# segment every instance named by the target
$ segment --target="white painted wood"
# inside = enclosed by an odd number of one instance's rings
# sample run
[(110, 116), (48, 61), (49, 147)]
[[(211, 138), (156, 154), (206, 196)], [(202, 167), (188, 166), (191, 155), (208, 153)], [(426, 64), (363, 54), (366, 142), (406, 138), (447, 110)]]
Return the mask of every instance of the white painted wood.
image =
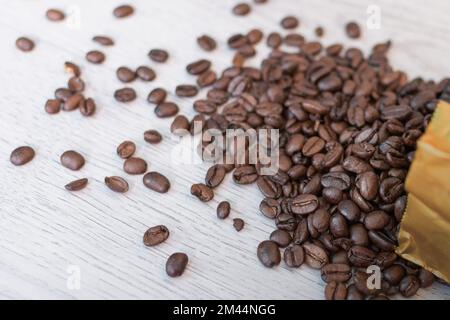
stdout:
[[(189, 195), (189, 185), (195, 181), (202, 181), (207, 165), (181, 166), (171, 164), (169, 155), (175, 143), (171, 140), (168, 128), (170, 120), (157, 120), (145, 98), (148, 92), (157, 85), (173, 90), (178, 83), (196, 81), (183, 70), (187, 63), (202, 57), (213, 59), (215, 70), (222, 70), (231, 59), (232, 53), (226, 46), (226, 39), (232, 33), (258, 26), (266, 32), (280, 30), (279, 21), (284, 15), (293, 14), (301, 18), (300, 31), (311, 37), (315, 26), (322, 25), (326, 30), (325, 43), (340, 41), (367, 49), (380, 40), (393, 39), (394, 45), (390, 54), (395, 66), (409, 71), (412, 77), (419, 75), (436, 80), (449, 75), (448, 54), (450, 50), (448, 15), (450, 8), (449, 1), (356, 1), (271, 0), (265, 5), (253, 5), (252, 13), (244, 18), (234, 16), (229, 12), (236, 1), (184, 0), (156, 1), (132, 1), (136, 9), (135, 16), (118, 21), (111, 16), (112, 9), (124, 1), (52, 0), (39, 1), (19, 0), (13, 1), (1, 0), (0, 31), (0, 182), (0, 298), (110, 299), (114, 298), (135, 299), (208, 299), (322, 299), (323, 285), (318, 272), (305, 267), (293, 271), (282, 266), (269, 271), (256, 260), (256, 245), (273, 230), (273, 223), (259, 214), (258, 208), (261, 197), (255, 186), (236, 186), (229, 180), (218, 188), (214, 201), (205, 205)], [(130, 192), (124, 195), (113, 194), (102, 182), (106, 175), (122, 175), (122, 162), (115, 154), (116, 146), (127, 138), (138, 143), (137, 154), (150, 161), (150, 169), (159, 171), (168, 176), (174, 185), (168, 194), (160, 195), (145, 189), (140, 177), (125, 176), (130, 183)], [(57, 87), (66, 85), (67, 77), (62, 66), (67, 59), (80, 63), (88, 86), (87, 93), (97, 100), (99, 112), (91, 119), (84, 118), (77, 112), (49, 116), (43, 110), (44, 103)], [(113, 90), (122, 86), (115, 77), (115, 69), (121, 65), (136, 67), (142, 64), (151, 65), (158, 73), (157, 81), (148, 84), (137, 81), (131, 85), (138, 90), (139, 100), (128, 105), (118, 104), (112, 97)], [(365, 26), (366, 8), (373, 2), (381, 7), (381, 30), (364, 30), (362, 41), (350, 41), (344, 37), (343, 24), (352, 18)], [(112, 36), (116, 42), (115, 47), (101, 49), (107, 54), (107, 61), (101, 66), (88, 65), (83, 58), (87, 51), (99, 47), (90, 40), (96, 33)], [(167, 256), (176, 251), (185, 251), (190, 257), (189, 267), (181, 278), (171, 279), (165, 275), (164, 267)], [(148, 226), (164, 224), (170, 228), (171, 236), (167, 242), (155, 248), (144, 248), (141, 238)], [(80, 15), (80, 26), (52, 23), (43, 18), (46, 9), (54, 6)], [(87, 164), (78, 172), (71, 172), (58, 164), (59, 154), (68, 149), (74, 149), (86, 156)], [(23, 167), (13, 167), (8, 160), (11, 149), (24, 144), (33, 146), (37, 152), (35, 160)], [(203, 53), (196, 45), (195, 38), (205, 31), (218, 39), (219, 49), (212, 53)], [(450, 288), (436, 283), (432, 288), (419, 291), (417, 298), (450, 299)], [(167, 64), (154, 64), (147, 57), (148, 50), (157, 47), (165, 48), (172, 54)], [(36, 40), (36, 50), (27, 54), (17, 51), (13, 42), (23, 34)], [(142, 132), (150, 128), (161, 130), (165, 139), (161, 145), (153, 146), (143, 143)], [(215, 218), (215, 206), (225, 198), (232, 203), (232, 215), (226, 222)], [(68, 181), (87, 176), (91, 181), (84, 191), (69, 194), (63, 187)], [(68, 267), (75, 265), (81, 269), (81, 287), (78, 291), (67, 287)], [(181, 100), (171, 95), (185, 114), (192, 115), (192, 100)], [(246, 221), (245, 229), (238, 234), (232, 227), (232, 217), (241, 217)], [(261, 44), (260, 55), (268, 53)]]

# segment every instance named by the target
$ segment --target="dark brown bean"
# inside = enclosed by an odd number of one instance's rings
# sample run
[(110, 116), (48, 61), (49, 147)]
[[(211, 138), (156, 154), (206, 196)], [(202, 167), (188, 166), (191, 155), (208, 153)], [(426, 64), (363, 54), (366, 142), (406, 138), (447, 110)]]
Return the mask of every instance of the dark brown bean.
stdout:
[(122, 18), (127, 17), (133, 14), (134, 12), (134, 8), (130, 5), (120, 5), (113, 10), (113, 15), (117, 18)]
[(285, 29), (294, 29), (298, 27), (299, 23), (298, 19), (296, 17), (292, 16), (287, 16), (281, 20), (281, 26)]
[(156, 130), (148, 130), (144, 132), (144, 140), (149, 143), (154, 144), (161, 142), (162, 138), (161, 134)]
[(166, 62), (169, 57), (169, 56), (168, 52), (162, 49), (151, 49), (148, 55), (150, 59), (156, 62), (162, 63)]
[(61, 104), (62, 104), (61, 100), (57, 99), (48, 99), (45, 105), (45, 111), (49, 114), (55, 114), (59, 112), (61, 108)]
[(136, 72), (127, 67), (123, 66), (121, 67), (119, 67), (116, 71), (116, 75), (118, 79), (122, 82), (127, 83), (134, 81), (136, 78)]
[(21, 166), (29, 162), (33, 159), (35, 155), (35, 150), (28, 146), (22, 146), (13, 150), (10, 156), (10, 161), (13, 165), (17, 166)]
[(105, 183), (112, 191), (120, 193), (124, 193), (128, 191), (129, 190), (129, 186), (126, 180), (118, 176), (112, 176), (110, 177), (105, 177)]
[(150, 103), (155, 104), (159, 104), (165, 101), (167, 94), (166, 90), (165, 90), (161, 88), (154, 88), (149, 94), (147, 98), (147, 101)]
[(87, 186), (88, 182), (88, 180), (87, 178), (83, 178), (71, 182), (65, 185), (65, 189), (69, 191), (78, 191), (83, 189)]
[(168, 259), (166, 263), (166, 273), (171, 277), (178, 277), (182, 275), (188, 263), (188, 256), (184, 253), (177, 252), (177, 253), (172, 254)]
[(104, 62), (105, 60), (105, 55), (103, 52), (96, 50), (92, 50), (94, 51), (89, 51), (86, 55), (86, 60), (94, 64), (100, 64)]
[(85, 160), (83, 156), (79, 153), (73, 150), (68, 150), (63, 153), (60, 158), (60, 161), (63, 166), (71, 170), (77, 171), (83, 167), (85, 163)]
[(65, 13), (58, 9), (48, 9), (46, 12), (46, 16), (48, 20), (55, 22), (64, 20), (65, 18)]
[(117, 90), (114, 92), (114, 96), (116, 100), (123, 103), (130, 102), (136, 99), (136, 93), (134, 89), (125, 87), (127, 88), (122, 88)]
[(191, 194), (197, 197), (197, 198), (203, 202), (207, 202), (213, 199), (214, 195), (214, 193), (212, 189), (206, 185), (201, 183), (197, 184), (193, 184), (191, 187)]
[(217, 207), (216, 214), (217, 212), (217, 217), (220, 219), (225, 219), (229, 216), (231, 208), (230, 205), (231, 204), (227, 201), (221, 201)]
[(144, 185), (148, 188), (159, 193), (165, 193), (169, 190), (171, 185), (169, 181), (165, 176), (160, 173), (156, 172), (148, 172), (148, 173), (144, 175), (143, 180)]
[(279, 264), (281, 260), (280, 249), (279, 251), (278, 245), (273, 241), (268, 240), (261, 242), (258, 246), (257, 251), (257, 255), (261, 263), (266, 267), (271, 268)]
[(178, 105), (172, 102), (163, 102), (159, 104), (158, 104), (154, 111), (157, 117), (161, 118), (165, 118), (175, 116), (178, 112), (179, 110)]
[(35, 46), (34, 42), (30, 39), (26, 37), (19, 37), (16, 41), (16, 47), (20, 50), (24, 52), (28, 52), (33, 50)]
[(187, 72), (192, 75), (198, 75), (203, 73), (209, 69), (211, 65), (211, 63), (210, 61), (205, 59), (201, 59), (193, 62), (187, 65), (186, 68)]
[(233, 14), (237, 15), (238, 16), (244, 16), (250, 13), (251, 9), (251, 8), (248, 4), (244, 3), (240, 3), (236, 5), (235, 5), (232, 10)]
[(216, 164), (209, 168), (206, 174), (205, 180), (205, 184), (210, 187), (213, 188), (217, 187), (223, 180), (226, 174), (225, 168), (224, 166), (220, 164)]
[(203, 35), (199, 37), (198, 36), (197, 41), (198, 44), (203, 50), (208, 51), (212, 51), (216, 48), (217, 44), (215, 40), (211, 37), (207, 35)]
[(148, 229), (144, 234), (143, 239), (143, 243), (147, 246), (154, 246), (162, 243), (168, 239), (170, 233), (167, 227), (163, 225), (158, 225)]
[(93, 41), (103, 46), (113, 46), (114, 44), (114, 40), (111, 38), (107, 36), (101, 35), (97, 35), (92, 38), (92, 42)]
[(123, 169), (126, 173), (134, 175), (143, 174), (147, 171), (147, 164), (145, 160), (141, 158), (135, 157), (128, 157), (130, 158), (126, 159), (123, 165)]
[(302, 246), (301, 245), (294, 244), (294, 245), (289, 247), (285, 249), (284, 254), (284, 260), (286, 265), (291, 268), (296, 268), (300, 267), (303, 263), (305, 259), (304, 251)]
[(234, 220), (233, 218), (233, 226), (235, 229), (235, 230), (239, 232), (240, 231), (244, 228), (244, 224), (245, 224), (244, 220), (243, 220), (239, 218), (235, 218)]
[(175, 90), (176, 95), (179, 97), (192, 97), (197, 95), (198, 93), (198, 89), (196, 86), (192, 85), (178, 85)]
[(88, 98), (84, 100), (84, 103), (82, 103), (79, 105), (79, 109), (81, 114), (86, 117), (92, 116), (95, 112), (97, 107), (95, 102), (92, 98)]
[(361, 33), (361, 31), (359, 25), (355, 22), (348, 22), (345, 27), (348, 37), (355, 39), (360, 37)]
[(144, 81), (152, 81), (156, 78), (156, 74), (154, 70), (152, 68), (145, 66), (139, 66), (136, 70), (136, 74), (139, 78), (140, 79)]

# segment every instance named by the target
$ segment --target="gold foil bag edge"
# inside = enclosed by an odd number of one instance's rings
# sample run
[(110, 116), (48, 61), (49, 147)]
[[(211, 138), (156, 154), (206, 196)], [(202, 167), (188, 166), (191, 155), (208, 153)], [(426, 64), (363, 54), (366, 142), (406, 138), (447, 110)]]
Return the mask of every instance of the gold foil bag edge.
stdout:
[(413, 262), (423, 267), (450, 284), (450, 104), (440, 101), (425, 134), (419, 139), (415, 156), (406, 180), (406, 189), (409, 193), (408, 196), (407, 207), (402, 220), (398, 237), (399, 245), (396, 252), (404, 258)]

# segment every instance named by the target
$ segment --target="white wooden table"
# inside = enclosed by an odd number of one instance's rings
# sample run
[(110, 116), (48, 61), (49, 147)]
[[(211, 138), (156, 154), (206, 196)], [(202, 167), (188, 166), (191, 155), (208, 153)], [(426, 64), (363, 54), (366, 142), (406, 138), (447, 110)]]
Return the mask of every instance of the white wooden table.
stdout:
[[(395, 66), (408, 71), (411, 77), (420, 76), (437, 80), (449, 75), (450, 27), (448, 21), (449, 1), (363, 1), (271, 0), (265, 5), (253, 5), (252, 13), (244, 18), (234, 16), (229, 12), (236, 1), (184, 0), (156, 1), (129, 1), (137, 8), (134, 17), (118, 21), (111, 16), (112, 9), (125, 1), (57, 0), (1, 0), (0, 37), (0, 298), (167, 299), (240, 299), (322, 299), (323, 284), (317, 271), (304, 267), (294, 271), (283, 266), (267, 270), (257, 260), (255, 247), (273, 231), (273, 222), (263, 217), (257, 210), (262, 197), (255, 186), (236, 186), (229, 179), (217, 189), (215, 200), (205, 205), (189, 194), (190, 183), (202, 181), (207, 165), (187, 166), (174, 165), (168, 156), (176, 143), (172, 141), (168, 128), (171, 120), (158, 120), (144, 98), (154, 86), (162, 86), (172, 91), (178, 83), (192, 83), (196, 80), (185, 72), (184, 66), (195, 59), (206, 57), (213, 60), (215, 70), (222, 70), (231, 59), (232, 53), (226, 46), (226, 38), (233, 33), (257, 27), (267, 32), (280, 29), (279, 20), (287, 14), (294, 14), (301, 19), (300, 31), (312, 38), (315, 26), (322, 25), (326, 28), (325, 43), (341, 41), (367, 49), (378, 41), (391, 39), (395, 42), (390, 55)], [(64, 86), (68, 77), (62, 68), (66, 59), (82, 64), (88, 94), (96, 99), (99, 109), (94, 118), (86, 119), (76, 112), (50, 116), (44, 112), (43, 105), (57, 87)], [(137, 155), (149, 160), (150, 169), (162, 172), (173, 182), (169, 193), (161, 195), (146, 189), (138, 177), (126, 176), (122, 171), (122, 162), (115, 153), (116, 146), (126, 138), (138, 143)], [(151, 65), (159, 75), (153, 83), (136, 82), (132, 84), (140, 98), (129, 105), (119, 104), (112, 97), (113, 91), (123, 85), (115, 77), (115, 69), (121, 65), (136, 67), (142, 64)], [(344, 36), (343, 25), (350, 19), (365, 25), (367, 6), (374, 3), (381, 7), (381, 30), (364, 30), (362, 41), (350, 41)], [(99, 47), (90, 40), (96, 33), (112, 36), (116, 42), (115, 47), (101, 49), (107, 54), (107, 61), (101, 66), (88, 65), (83, 58), (87, 51)], [(164, 269), (166, 258), (175, 251), (187, 252), (191, 260), (184, 275), (177, 279), (167, 278)], [(167, 242), (155, 248), (147, 248), (142, 243), (142, 236), (147, 227), (162, 223), (170, 228), (171, 235)], [(14, 167), (8, 162), (10, 151), (20, 145), (32, 145), (37, 153), (35, 160), (23, 167)], [(60, 153), (73, 148), (85, 155), (86, 165), (78, 172), (72, 172), (59, 165)], [(130, 183), (130, 191), (123, 195), (112, 193), (102, 182), (107, 175), (124, 175)], [(450, 299), (450, 288), (436, 283), (432, 288), (418, 291), (418, 298)], [(71, 12), (70, 23), (50, 23), (44, 16), (46, 9), (55, 6)], [(197, 46), (195, 38), (205, 32), (218, 39), (219, 49), (212, 53), (204, 53)], [(153, 64), (146, 55), (150, 48), (166, 48), (172, 56), (166, 64)], [(30, 53), (21, 53), (14, 46), (15, 39), (23, 34), (36, 40), (36, 49)], [(164, 134), (164, 142), (156, 147), (143, 142), (142, 132), (152, 127)], [(215, 206), (225, 198), (232, 203), (232, 216), (221, 222), (215, 217)], [(81, 192), (69, 193), (63, 187), (67, 182), (82, 177), (90, 178), (89, 186)], [(182, 113), (192, 116), (192, 100), (181, 100), (171, 96), (180, 105)], [(242, 217), (247, 223), (239, 234), (232, 227), (233, 217)], [(268, 52), (262, 44), (259, 50), (262, 56)], [(81, 280), (77, 288), (77, 274)]]

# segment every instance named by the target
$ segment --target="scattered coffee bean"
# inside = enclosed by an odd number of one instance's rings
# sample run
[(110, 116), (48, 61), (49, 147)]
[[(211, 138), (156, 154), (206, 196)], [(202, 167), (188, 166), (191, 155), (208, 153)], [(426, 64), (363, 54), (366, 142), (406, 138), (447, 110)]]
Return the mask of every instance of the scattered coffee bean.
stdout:
[(141, 158), (135, 157), (131, 157), (127, 159), (126, 159), (123, 165), (123, 168), (126, 173), (134, 175), (144, 174), (147, 170), (147, 165), (146, 161)]
[(323, 37), (323, 36), (325, 32), (323, 28), (324, 27), (319, 27), (321, 26), (315, 28), (315, 35), (318, 37)]
[(259, 29), (253, 29), (249, 31), (246, 36), (250, 44), (254, 45), (258, 43), (262, 40), (263, 36), (263, 32)]
[(60, 158), (60, 161), (63, 166), (71, 170), (77, 171), (83, 167), (85, 163), (85, 160), (83, 156), (79, 153), (73, 150), (68, 150), (63, 153)]
[(159, 193), (167, 193), (170, 188), (170, 183), (168, 179), (163, 175), (157, 172), (148, 172), (148, 173), (144, 175), (143, 180), (144, 185), (148, 188)]
[(169, 56), (168, 52), (164, 50), (160, 49), (153, 49), (151, 50), (150, 50), (149, 54), (148, 54), (151, 60), (161, 63), (166, 62)]
[(16, 40), (16, 47), (20, 50), (24, 52), (28, 52), (32, 50), (35, 46), (34, 42), (30, 39), (26, 37), (21, 37)]
[(237, 15), (238, 16), (244, 16), (250, 13), (251, 9), (251, 8), (248, 4), (244, 3), (240, 3), (236, 5), (235, 5), (232, 10), (233, 14)]
[(91, 51), (89, 51), (86, 55), (86, 60), (94, 64), (99, 64), (103, 63), (105, 59), (105, 55), (101, 51), (95, 50)]
[(136, 93), (134, 89), (130, 88), (121, 88), (123, 89), (119, 89), (114, 92), (114, 96), (117, 101), (124, 103), (126, 102), (130, 102), (136, 99)]
[(167, 97), (167, 93), (164, 89), (160, 88), (154, 88), (149, 94), (147, 98), (147, 101), (150, 103), (155, 104), (159, 104), (165, 101), (166, 95)]
[(61, 10), (55, 9), (50, 9), (46, 11), (46, 16), (48, 20), (53, 21), (61, 21), (65, 19), (65, 15)]
[(176, 136), (182, 136), (187, 135), (189, 134), (190, 124), (189, 120), (184, 116), (182, 115), (177, 115), (174, 119), (171, 125), (170, 129), (172, 134)]
[(134, 154), (136, 150), (136, 146), (134, 142), (130, 141), (126, 140), (128, 141), (124, 141), (118, 146), (116, 151), (120, 158), (125, 159), (129, 158)]
[(287, 16), (281, 20), (281, 26), (285, 29), (294, 29), (298, 27), (299, 23), (298, 19), (296, 17), (292, 16)]
[(220, 202), (217, 208), (216, 212), (219, 219), (225, 219), (229, 216), (231, 208), (230, 205), (230, 203), (226, 201), (221, 201), (223, 202)]
[(239, 218), (235, 218), (234, 220), (233, 218), (233, 226), (235, 229), (235, 230), (239, 232), (240, 231), (244, 228), (244, 224), (245, 224), (244, 220), (243, 220)]
[(65, 71), (71, 74), (76, 77), (78, 77), (81, 75), (81, 71), (79, 66), (73, 62), (67, 61), (64, 63)]
[(206, 185), (201, 183), (197, 183), (199, 184), (193, 184), (191, 187), (191, 194), (195, 196), (200, 200), (203, 202), (207, 202), (213, 199), (214, 195), (214, 193), (212, 189)]
[(216, 80), (217, 78), (217, 76), (215, 72), (211, 70), (209, 70), (199, 75), (197, 79), (197, 85), (202, 88), (205, 87), (212, 85)]
[(179, 109), (178, 105), (172, 102), (163, 102), (159, 104), (158, 104), (155, 109), (154, 111), (157, 117), (161, 118), (165, 118), (174, 116), (178, 113)]
[(279, 264), (281, 260), (281, 258), (280, 251), (278, 246), (275, 242), (270, 240), (268, 240), (261, 242), (258, 246), (257, 251), (257, 255), (261, 263), (266, 267), (271, 268)]
[(184, 253), (177, 252), (177, 253), (172, 254), (168, 259), (166, 263), (166, 273), (171, 277), (177, 277), (182, 275), (188, 263), (188, 256)]
[(57, 99), (48, 99), (45, 105), (45, 111), (49, 114), (55, 114), (59, 112), (61, 108), (61, 100)]
[(35, 152), (31, 147), (27, 146), (21, 146), (12, 151), (10, 158), (11, 163), (16, 166), (21, 166), (29, 162), (34, 158), (35, 154)]
[(198, 36), (197, 41), (198, 44), (203, 50), (208, 51), (212, 51), (216, 48), (217, 44), (215, 40), (211, 37), (207, 35), (203, 35), (199, 37)]
[(311, 243), (306, 243), (302, 245), (305, 252), (305, 261), (307, 265), (314, 269), (321, 269), (324, 265), (328, 263), (329, 259), (328, 255), (325, 250), (321, 247), (315, 244)]
[(176, 88), (175, 92), (178, 97), (192, 97), (198, 94), (198, 89), (196, 86), (192, 85), (178, 85)]
[(128, 191), (129, 190), (129, 186), (126, 180), (121, 177), (117, 176), (113, 176), (109, 177), (105, 177), (105, 183), (112, 191), (120, 193), (124, 193)]
[(72, 111), (80, 107), (85, 101), (85, 100), (84, 96), (80, 93), (75, 93), (77, 94), (73, 94), (66, 99), (64, 104), (63, 105), (63, 110), (66, 111)]
[(87, 178), (83, 178), (71, 182), (65, 185), (65, 189), (69, 191), (78, 191), (85, 188), (86, 187), (88, 183), (88, 179)]
[(136, 72), (127, 67), (121, 66), (123, 67), (119, 67), (116, 71), (117, 78), (122, 82), (127, 83), (134, 81), (136, 77)]
[(169, 236), (169, 231), (167, 227), (163, 225), (158, 225), (148, 229), (144, 234), (143, 239), (143, 243), (147, 246), (155, 246), (167, 240)]
[(136, 74), (141, 80), (146, 81), (152, 81), (156, 78), (156, 74), (154, 70), (146, 66), (141, 66), (136, 69)]
[(97, 35), (92, 38), (92, 42), (93, 41), (103, 46), (113, 46), (114, 44), (114, 40), (111, 38), (107, 36), (101, 35)]
[(270, 234), (270, 240), (271, 240), (277, 243), (279, 247), (284, 248), (288, 246), (291, 243), (292, 239), (292, 238), (289, 232), (285, 230), (283, 230), (277, 229)]
[(148, 130), (144, 132), (144, 140), (149, 143), (154, 144), (161, 142), (162, 138), (161, 134), (156, 130)]
[(225, 168), (224, 166), (220, 164), (216, 164), (209, 168), (206, 175), (205, 180), (205, 184), (210, 187), (213, 188), (217, 187), (223, 180), (226, 174)]
[(96, 109), (96, 105), (95, 101), (91, 98), (86, 98), (88, 99), (85, 99), (84, 103), (80, 104), (79, 109), (82, 115), (88, 117), (88, 116), (92, 116), (95, 113)]
[(347, 23), (345, 28), (348, 36), (349, 37), (353, 39), (359, 38), (361, 34), (361, 31), (359, 25), (355, 22), (350, 22), (348, 23)]
[(85, 84), (83, 80), (80, 77), (74, 76), (70, 78), (68, 82), (68, 89), (74, 92), (82, 92), (85, 88)]
[(274, 49), (278, 48), (282, 43), (282, 38), (280, 34), (278, 33), (270, 33), (267, 39), (267, 46)]
[(127, 17), (133, 14), (134, 12), (134, 8), (130, 5), (120, 5), (113, 10), (113, 15), (117, 18), (122, 18)]
[(403, 297), (410, 297), (414, 295), (418, 290), (420, 287), (420, 282), (418, 278), (412, 275), (408, 275), (402, 279), (399, 285), (399, 290)]

